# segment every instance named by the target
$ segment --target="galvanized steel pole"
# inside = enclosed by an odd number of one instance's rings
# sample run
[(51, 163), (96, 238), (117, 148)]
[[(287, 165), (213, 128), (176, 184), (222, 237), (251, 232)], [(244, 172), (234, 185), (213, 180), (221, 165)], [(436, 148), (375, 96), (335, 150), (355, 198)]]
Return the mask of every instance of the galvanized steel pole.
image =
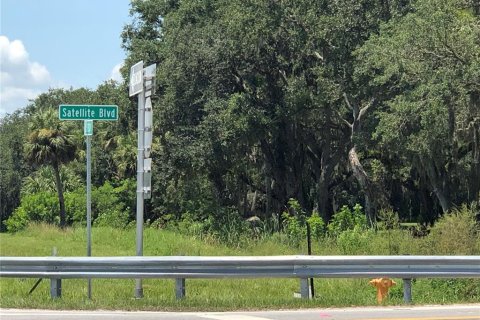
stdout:
[(403, 279), (403, 284), (404, 302), (407, 304), (411, 304), (412, 302), (412, 279)]
[[(51, 278), (50, 281), (50, 290), (51, 298), (53, 299), (62, 297), (61, 296), (62, 291), (61, 278)], [(57, 249), (55, 246), (52, 250), (52, 256), (57, 256)]]
[[(91, 257), (91, 226), (92, 222), (91, 211), (91, 135), (86, 135), (86, 145), (87, 171), (87, 175), (86, 179), (87, 185), (87, 197), (86, 201), (87, 211), (87, 256)], [(88, 299), (91, 299), (91, 280), (89, 277), (88, 281), (88, 286), (87, 293)]]
[[(136, 256), (143, 256), (143, 230), (144, 208), (144, 136), (145, 108), (144, 110), (145, 95), (144, 90), (138, 94), (138, 139), (137, 162), (137, 195), (136, 218)], [(143, 296), (142, 279), (136, 279), (135, 298), (142, 298)], [(142, 71), (142, 78), (143, 76), (143, 69)]]

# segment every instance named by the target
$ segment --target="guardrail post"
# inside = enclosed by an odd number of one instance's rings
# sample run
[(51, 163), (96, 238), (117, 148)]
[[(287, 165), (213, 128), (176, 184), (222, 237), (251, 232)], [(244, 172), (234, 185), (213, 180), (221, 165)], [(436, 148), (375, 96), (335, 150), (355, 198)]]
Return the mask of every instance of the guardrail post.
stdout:
[(176, 278), (175, 281), (175, 292), (176, 298), (177, 300), (182, 299), (185, 297), (185, 279), (183, 278)]
[(309, 299), (311, 298), (311, 294), (310, 289), (308, 278), (301, 278), (300, 281), (300, 295), (302, 299)]
[(50, 284), (50, 288), (51, 298), (55, 299), (56, 298), (60, 298), (61, 296), (61, 279), (52, 278)]
[(403, 279), (403, 287), (404, 301), (406, 304), (410, 304), (412, 301), (412, 294), (411, 279)]
[[(50, 281), (50, 290), (51, 298), (53, 299), (62, 297), (61, 296), (61, 290), (62, 292), (61, 283), (61, 279), (55, 278), (51, 278)], [(55, 246), (52, 251), (52, 256), (57, 256), (57, 249)], [(55, 270), (56, 269), (56, 265), (52, 268)]]

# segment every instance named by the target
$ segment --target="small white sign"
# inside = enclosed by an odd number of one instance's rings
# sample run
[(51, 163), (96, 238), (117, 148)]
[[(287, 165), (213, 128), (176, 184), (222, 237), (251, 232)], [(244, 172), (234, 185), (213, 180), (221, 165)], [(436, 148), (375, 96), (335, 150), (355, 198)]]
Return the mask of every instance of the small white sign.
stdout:
[(84, 120), (84, 134), (85, 136), (89, 136), (93, 135), (93, 120)]
[(153, 126), (152, 115), (152, 105), (150, 97), (147, 97), (145, 103), (145, 107), (144, 138), (144, 146), (145, 158), (151, 157), (150, 156), (151, 149), (152, 143)]
[(140, 61), (131, 67), (130, 75), (129, 90), (129, 95), (130, 97), (142, 92), (143, 90), (143, 79), (144, 81), (143, 72), (143, 61)]
[(146, 78), (150, 80), (156, 76), (156, 64), (152, 64), (144, 68), (144, 73)]
[(150, 158), (146, 158), (148, 159), (144, 159), (144, 175), (143, 173), (144, 181), (143, 185), (144, 187), (144, 199), (150, 199), (151, 197), (151, 193), (152, 173), (152, 159)]
[(144, 74), (145, 84), (144, 82), (145, 96), (147, 97), (154, 94), (155, 89), (156, 69), (156, 64), (152, 64), (144, 68)]

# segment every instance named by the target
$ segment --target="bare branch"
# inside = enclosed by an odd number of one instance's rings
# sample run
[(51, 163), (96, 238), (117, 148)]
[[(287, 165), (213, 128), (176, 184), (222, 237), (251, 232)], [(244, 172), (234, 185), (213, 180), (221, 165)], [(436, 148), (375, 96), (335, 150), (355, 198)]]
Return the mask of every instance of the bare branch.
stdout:
[(324, 57), (319, 53), (316, 51), (314, 51), (313, 55), (320, 60), (324, 61)]
[(285, 85), (288, 85), (288, 81), (286, 76), (286, 72), (283, 70), (279, 69), (279, 74), (281, 75), (281, 79), (282, 79)]
[(343, 96), (348, 107), (353, 110), (353, 108), (350, 103), (346, 93), (343, 93)]
[(435, 52), (425, 49), (422, 49), (424, 50), (420, 50), (425, 54), (427, 54), (435, 57), (441, 60), (446, 58), (446, 57)]
[(310, 147), (312, 146), (307, 145), (307, 152), (308, 150), (307, 154), (314, 160), (317, 161), (321, 161), (321, 160), (318, 154)]
[(446, 42), (444, 44), (448, 52), (449, 52), (459, 61), (463, 64), (466, 64), (466, 61), (457, 54), (450, 45)]
[(370, 107), (374, 104), (375, 98), (372, 98), (367, 105), (360, 110), (358, 117), (358, 118), (359, 123), (364, 116)]
[(355, 104), (352, 105), (349, 100), (346, 93), (344, 91), (343, 96), (345, 101), (348, 106), (353, 112), (353, 116), (354, 122), (357, 121), (359, 113), (359, 109), (357, 105)]
[(466, 64), (466, 61), (457, 54), (449, 44), (448, 41), (448, 34), (446, 28), (445, 31), (443, 39), (443, 44), (447, 50), (447, 52), (451, 53), (453, 56), (455, 58), (463, 64)]
[(340, 113), (341, 112), (336, 111), (337, 114), (339, 118), (345, 125), (351, 129), (353, 129), (353, 123), (351, 123), (345, 119), (344, 119)]

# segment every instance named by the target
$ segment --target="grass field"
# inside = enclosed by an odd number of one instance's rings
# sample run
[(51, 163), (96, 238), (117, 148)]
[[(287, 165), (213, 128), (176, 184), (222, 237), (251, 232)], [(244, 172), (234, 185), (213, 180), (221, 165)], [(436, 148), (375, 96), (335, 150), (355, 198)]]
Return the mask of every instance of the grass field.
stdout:
[[(62, 280), (62, 299), (51, 300), (49, 293), (49, 280), (44, 280), (32, 294), (27, 295), (37, 279), (0, 279), (0, 308), (92, 309), (153, 310), (249, 310), (253, 309), (346, 306), (376, 305), (375, 289), (368, 284), (369, 279), (315, 279), (316, 298), (309, 301), (294, 298), (293, 293), (299, 291), (299, 281), (295, 279), (201, 280), (186, 280), (186, 298), (177, 302), (174, 296), (174, 280), (160, 280), (152, 279), (144, 280), (144, 299), (134, 299), (135, 280), (113, 280), (93, 279), (92, 300), (87, 300), (87, 280)], [(256, 241), (252, 241), (247, 245), (238, 248), (228, 247), (208, 239), (201, 240), (171, 231), (146, 228), (144, 234), (144, 256), (185, 255), (268, 255), (303, 254), (307, 251), (304, 247), (297, 248), (286, 245), (279, 235)], [(46, 225), (33, 225), (23, 231), (13, 234), (0, 234), (0, 256), (50, 256), (53, 246), (57, 248), (59, 256), (84, 256), (86, 251), (86, 232), (84, 228), (75, 228), (62, 230)], [(442, 304), (476, 302), (480, 301), (480, 282), (476, 280), (445, 280), (434, 279), (413, 281), (413, 299), (415, 304)], [(135, 229), (124, 230), (105, 228), (92, 228), (92, 256), (126, 256), (135, 254)], [(333, 242), (324, 241), (313, 244), (314, 254), (342, 254)], [(401, 279), (394, 279), (399, 284), (391, 290), (387, 305), (403, 305), (403, 289)], [(380, 239), (371, 239), (370, 244), (375, 247), (366, 254), (384, 254), (389, 245)], [(405, 244), (404, 250), (417, 245)]]

